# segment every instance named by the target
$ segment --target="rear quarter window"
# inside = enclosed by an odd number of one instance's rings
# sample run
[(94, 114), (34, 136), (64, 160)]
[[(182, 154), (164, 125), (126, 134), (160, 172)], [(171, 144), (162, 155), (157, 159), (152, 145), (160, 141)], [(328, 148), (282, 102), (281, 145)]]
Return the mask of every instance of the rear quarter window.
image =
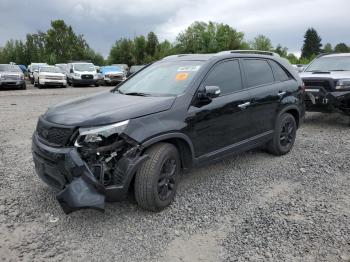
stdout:
[(277, 81), (286, 81), (290, 79), (292, 79), (291, 78), (287, 72), (276, 62), (274, 61), (270, 61), (271, 67), (273, 68), (276, 80)]
[(247, 87), (251, 87), (268, 84), (274, 82), (274, 78), (272, 70), (269, 64), (266, 60), (258, 59), (245, 59), (244, 62), (245, 69), (245, 73), (247, 80)]

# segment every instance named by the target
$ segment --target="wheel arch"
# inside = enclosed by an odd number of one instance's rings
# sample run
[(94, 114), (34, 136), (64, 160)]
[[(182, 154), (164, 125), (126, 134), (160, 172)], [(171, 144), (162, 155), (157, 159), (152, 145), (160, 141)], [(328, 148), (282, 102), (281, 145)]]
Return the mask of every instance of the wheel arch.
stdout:
[(297, 126), (298, 129), (300, 125), (300, 111), (298, 107), (294, 105), (289, 105), (291, 106), (287, 106), (280, 111), (279, 116), (285, 113), (287, 113), (291, 114), (294, 118), (296, 122)]
[(194, 148), (192, 143), (189, 137), (186, 135), (182, 133), (166, 133), (168, 134), (163, 134), (152, 138), (142, 143), (144, 150), (150, 147), (151, 146), (161, 142), (173, 144), (177, 149), (179, 153), (181, 161), (182, 169), (187, 170), (191, 168), (193, 164), (194, 156)]

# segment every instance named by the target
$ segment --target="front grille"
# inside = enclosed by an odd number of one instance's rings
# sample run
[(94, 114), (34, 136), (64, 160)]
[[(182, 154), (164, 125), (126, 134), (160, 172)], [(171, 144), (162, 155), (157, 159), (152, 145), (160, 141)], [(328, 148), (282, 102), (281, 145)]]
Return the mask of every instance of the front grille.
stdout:
[(37, 133), (40, 138), (45, 142), (46, 142), (51, 145), (60, 146), (66, 146), (69, 141), (75, 129), (71, 128), (59, 127), (53, 124), (47, 122), (40, 118), (37, 125)]
[(3, 79), (6, 80), (18, 80), (20, 77), (17, 75), (3, 75)]
[(306, 88), (314, 89), (318, 89), (323, 88), (328, 91), (332, 91), (333, 84), (332, 84), (330, 80), (317, 80), (311, 79), (313, 80), (308, 80), (304, 79), (303, 81), (305, 85)]
[(85, 74), (80, 76), (82, 77), (80, 78), (85, 79), (93, 79), (93, 75), (89, 74)]
[(61, 76), (46, 76), (46, 79), (51, 80), (63, 80), (63, 77)]

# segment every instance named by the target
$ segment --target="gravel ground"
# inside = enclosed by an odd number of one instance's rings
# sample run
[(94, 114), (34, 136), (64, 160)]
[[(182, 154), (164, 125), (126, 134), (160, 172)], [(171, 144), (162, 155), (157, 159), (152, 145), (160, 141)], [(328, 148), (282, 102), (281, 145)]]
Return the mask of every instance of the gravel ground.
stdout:
[(259, 150), (251, 151), (193, 171), (183, 176), (175, 203), (160, 214), (143, 211), (132, 202), (108, 203), (104, 214), (91, 210), (84, 210), (67, 215), (63, 213), (55, 199), (55, 192), (42, 183), (35, 173), (30, 150), (32, 133), (35, 128), (37, 118), (51, 105), (69, 98), (106, 89), (102, 87), (36, 90), (32, 88), (26, 91), (0, 91), (0, 242), (0, 258), (4, 261), (350, 261), (350, 135), (347, 118), (338, 114), (327, 115), (315, 113), (307, 115), (305, 122), (299, 131), (295, 147), (291, 153), (282, 157), (275, 157)]

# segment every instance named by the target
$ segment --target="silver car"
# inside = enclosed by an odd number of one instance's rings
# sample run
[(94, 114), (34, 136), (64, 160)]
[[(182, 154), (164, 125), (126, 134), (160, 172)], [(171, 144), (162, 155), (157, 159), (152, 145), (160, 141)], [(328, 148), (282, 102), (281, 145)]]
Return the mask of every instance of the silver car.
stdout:
[(8, 64), (0, 64), (0, 89), (11, 88), (11, 87), (23, 89), (26, 89), (26, 85), (23, 72), (22, 71), (18, 65)]

